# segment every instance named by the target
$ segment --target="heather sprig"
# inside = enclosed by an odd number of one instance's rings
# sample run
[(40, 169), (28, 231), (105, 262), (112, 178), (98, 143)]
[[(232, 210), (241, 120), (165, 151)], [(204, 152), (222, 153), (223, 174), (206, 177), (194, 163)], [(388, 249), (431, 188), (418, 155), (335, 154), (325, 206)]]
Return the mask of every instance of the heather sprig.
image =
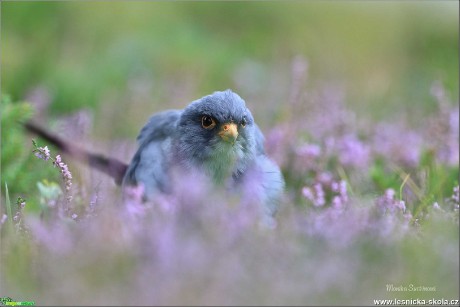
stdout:
[(25, 208), (26, 204), (26, 200), (21, 197), (18, 197), (16, 201), (16, 207), (17, 207), (15, 215), (13, 217), (13, 222), (18, 232), (22, 232), (26, 230), (23, 217), (23, 209)]
[(71, 191), (70, 190), (72, 185), (72, 175), (68, 169), (68, 167), (62, 160), (60, 155), (57, 155), (53, 162), (53, 166), (57, 167), (59, 168), (61, 172), (62, 178), (65, 184), (65, 189), (67, 193)]
[(460, 203), (460, 196), (459, 189), (460, 191), (459, 185), (455, 185), (453, 189), (453, 193), (451, 197), (448, 200), (449, 203), (451, 203), (454, 211), (457, 212), (459, 211)]
[[(16, 201), (16, 207), (14, 210), (11, 203), (7, 184), (5, 182), (5, 194), (6, 198), (5, 203), (7, 213), (2, 215), (0, 219), (0, 227), (7, 221), (10, 228), (16, 228), (16, 232), (22, 232), (26, 230), (23, 218), (23, 210), (26, 204), (26, 200), (19, 196)], [(15, 211), (13, 216), (13, 210)]]
[(46, 161), (47, 161), (51, 158), (50, 153), (50, 152), (47, 146), (43, 147), (39, 147), (36, 142), (35, 140), (32, 140), (33, 145), (35, 149), (33, 151), (35, 156)]
[(52, 161), (53, 166), (59, 168), (64, 185), (67, 202), (70, 202), (72, 199), (72, 195), (70, 194), (72, 185), (72, 175), (68, 168), (67, 164), (63, 162), (60, 155), (57, 155), (54, 159), (51, 155), (49, 150), (47, 146), (43, 147), (39, 147), (36, 141), (32, 140), (34, 148), (33, 152), (35, 156), (46, 161)]

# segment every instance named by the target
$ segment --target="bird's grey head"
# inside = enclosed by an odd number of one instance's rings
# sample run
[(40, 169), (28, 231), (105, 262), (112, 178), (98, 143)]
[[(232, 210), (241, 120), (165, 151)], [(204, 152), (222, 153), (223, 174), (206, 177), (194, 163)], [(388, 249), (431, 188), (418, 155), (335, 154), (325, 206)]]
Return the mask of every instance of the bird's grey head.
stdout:
[(252, 114), (247, 108), (243, 99), (238, 95), (230, 90), (215, 92), (191, 103), (183, 112), (179, 120), (173, 143), (177, 159), (185, 166), (202, 168), (218, 182), (223, 182), (228, 178), (240, 176), (255, 157), (256, 145), (254, 129), (254, 120)]

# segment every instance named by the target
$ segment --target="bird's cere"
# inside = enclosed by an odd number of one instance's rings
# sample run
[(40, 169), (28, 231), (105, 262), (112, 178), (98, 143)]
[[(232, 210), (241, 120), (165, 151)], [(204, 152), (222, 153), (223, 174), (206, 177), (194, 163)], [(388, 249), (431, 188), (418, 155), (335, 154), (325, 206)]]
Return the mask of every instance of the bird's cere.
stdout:
[(227, 123), (223, 124), (221, 129), (219, 133), (218, 132), (219, 136), (225, 141), (234, 144), (238, 136), (238, 128), (236, 124), (234, 123)]

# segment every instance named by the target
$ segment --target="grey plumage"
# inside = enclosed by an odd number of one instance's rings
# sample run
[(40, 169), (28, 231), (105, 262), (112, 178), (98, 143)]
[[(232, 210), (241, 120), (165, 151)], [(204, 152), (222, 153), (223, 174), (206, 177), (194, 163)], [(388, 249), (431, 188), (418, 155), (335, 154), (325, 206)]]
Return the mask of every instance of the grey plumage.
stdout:
[(172, 189), (171, 177), (174, 169), (184, 172), (197, 171), (205, 174), (218, 186), (229, 186), (240, 190), (248, 187), (256, 193), (258, 200), (265, 205), (265, 211), (272, 216), (276, 211), (277, 204), (284, 188), (284, 181), (278, 166), (267, 157), (264, 150), (264, 138), (251, 113), (247, 108), (242, 98), (230, 90), (226, 90), (208, 95), (193, 102), (183, 110), (170, 110), (154, 114), (142, 129), (137, 139), (139, 147), (126, 172), (123, 181), (123, 186), (143, 185), (146, 199), (152, 199), (159, 193), (169, 193)]

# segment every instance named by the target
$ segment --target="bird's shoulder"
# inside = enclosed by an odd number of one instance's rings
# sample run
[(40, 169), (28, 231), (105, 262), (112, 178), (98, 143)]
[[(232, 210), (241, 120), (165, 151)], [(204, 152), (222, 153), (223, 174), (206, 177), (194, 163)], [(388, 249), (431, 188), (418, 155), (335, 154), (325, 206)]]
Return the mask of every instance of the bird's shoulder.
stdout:
[(257, 124), (254, 124), (254, 133), (255, 145), (256, 155), (265, 155), (265, 151), (264, 146), (265, 139), (263, 134)]
[(183, 111), (181, 110), (168, 110), (153, 114), (148, 121), (141, 130), (137, 138), (137, 140), (140, 146), (149, 142), (157, 140), (162, 140), (172, 136), (176, 129), (177, 124), (180, 117)]

